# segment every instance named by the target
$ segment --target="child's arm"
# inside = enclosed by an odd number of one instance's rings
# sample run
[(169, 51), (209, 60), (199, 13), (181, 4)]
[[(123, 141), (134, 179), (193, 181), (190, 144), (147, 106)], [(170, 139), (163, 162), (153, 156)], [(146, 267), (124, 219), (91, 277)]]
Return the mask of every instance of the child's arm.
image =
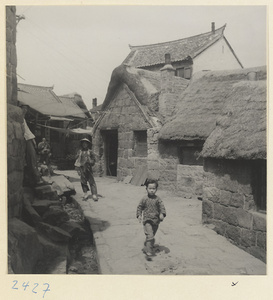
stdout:
[(163, 201), (159, 198), (158, 197), (158, 202), (159, 206), (160, 216), (159, 214), (160, 221), (163, 221), (166, 216), (166, 211)]
[(136, 216), (140, 223), (141, 223), (142, 219), (142, 212), (144, 207), (143, 198), (138, 205), (137, 207), (137, 211)]

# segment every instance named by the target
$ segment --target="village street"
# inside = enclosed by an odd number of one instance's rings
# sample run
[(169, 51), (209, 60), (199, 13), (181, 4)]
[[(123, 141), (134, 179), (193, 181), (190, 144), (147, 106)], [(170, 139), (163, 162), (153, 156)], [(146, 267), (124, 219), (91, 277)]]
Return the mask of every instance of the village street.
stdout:
[(56, 171), (68, 177), (75, 187), (76, 192), (75, 199), (81, 207), (86, 218), (89, 222), (93, 232), (98, 258), (100, 274), (144, 274), (181, 275), (262, 275), (266, 274), (266, 264), (232, 244), (224, 237), (219, 235), (208, 226), (201, 225), (201, 210), (202, 202), (195, 197), (191, 199), (185, 199), (159, 189), (157, 193), (164, 202), (167, 213), (165, 220), (160, 225), (156, 237), (157, 254), (148, 261), (142, 251), (144, 239), (143, 228), (136, 218), (136, 208), (141, 198), (146, 194), (145, 186), (136, 186), (119, 182), (113, 177), (97, 177), (96, 180), (100, 197), (98, 202), (94, 202), (90, 197), (87, 202), (82, 200), (82, 192), (79, 179), (76, 171)]

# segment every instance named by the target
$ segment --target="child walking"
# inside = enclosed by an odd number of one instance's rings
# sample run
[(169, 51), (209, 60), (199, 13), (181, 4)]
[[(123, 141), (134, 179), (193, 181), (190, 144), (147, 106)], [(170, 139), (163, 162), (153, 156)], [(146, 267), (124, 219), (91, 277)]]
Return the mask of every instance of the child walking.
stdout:
[(144, 252), (149, 256), (152, 256), (154, 253), (153, 247), (154, 247), (155, 238), (154, 238), (159, 226), (159, 223), (163, 221), (166, 216), (166, 210), (164, 205), (162, 201), (156, 194), (158, 186), (158, 182), (152, 179), (148, 179), (145, 184), (146, 185), (147, 195), (143, 197), (137, 207), (137, 211), (136, 215), (140, 223), (143, 222), (145, 236), (146, 236)]
[(94, 201), (98, 201), (97, 191), (97, 187), (93, 176), (92, 167), (94, 166), (95, 162), (95, 156), (93, 152), (89, 149), (92, 146), (91, 141), (86, 138), (85, 138), (81, 140), (80, 141), (81, 149), (77, 152), (75, 166), (77, 171), (80, 176), (82, 189), (84, 193), (83, 200), (87, 200), (88, 198), (87, 191), (88, 193), (89, 188), (87, 183), (89, 183), (91, 189), (92, 197)]

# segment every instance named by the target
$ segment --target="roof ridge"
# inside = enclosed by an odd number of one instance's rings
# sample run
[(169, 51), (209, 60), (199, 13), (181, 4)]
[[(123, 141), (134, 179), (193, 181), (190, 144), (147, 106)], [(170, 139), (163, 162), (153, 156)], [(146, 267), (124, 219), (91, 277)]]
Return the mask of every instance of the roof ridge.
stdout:
[(21, 83), (17, 83), (17, 85), (21, 85), (35, 87), (42, 88), (46, 89), (53, 90), (54, 86), (54, 85), (49, 87), (37, 85), (29, 84)]
[[(208, 31), (210, 32), (207, 32), (184, 38), (170, 41), (158, 43), (152, 44), (143, 45), (135, 46), (129, 44), (130, 51), (143, 48), (147, 48), (157, 46), (161, 46), (165, 44), (173, 43), (182, 41), (187, 39), (199, 37), (203, 35), (203, 36), (211, 34), (213, 34), (212, 31)], [(224, 24), (223, 26), (217, 29), (216, 28), (214, 35), (217, 32), (223, 31), (221, 33), (222, 36), (227, 24)]]

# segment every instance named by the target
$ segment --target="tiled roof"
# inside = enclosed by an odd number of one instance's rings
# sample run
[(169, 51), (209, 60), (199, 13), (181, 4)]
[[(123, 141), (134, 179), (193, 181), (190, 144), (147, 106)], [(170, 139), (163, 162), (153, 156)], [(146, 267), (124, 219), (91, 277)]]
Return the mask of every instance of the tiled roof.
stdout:
[(29, 105), (31, 108), (44, 115), (51, 116), (60, 116), (58, 117), (70, 116), (82, 118), (86, 118), (83, 112), (78, 106), (76, 107), (63, 103), (57, 95), (53, 91), (53, 87), (47, 87), (24, 84), (18, 83), (18, 101), (23, 104)]
[(189, 57), (193, 58), (195, 57), (217, 41), (222, 37), (226, 25), (222, 26), (222, 27), (215, 30), (214, 33), (212, 31), (194, 36), (173, 41), (155, 44), (138, 46), (130, 46), (131, 51), (127, 57), (123, 62), (123, 64), (127, 64), (136, 67), (144, 67), (162, 64), (166, 63), (165, 62), (165, 54), (170, 53), (172, 62), (185, 60)]
[(82, 110), (74, 101), (74, 96), (73, 98), (69, 96), (58, 96), (61, 101), (63, 104), (72, 108), (75, 110), (75, 114), (71, 116), (83, 118), (86, 118), (86, 116), (84, 112)]

